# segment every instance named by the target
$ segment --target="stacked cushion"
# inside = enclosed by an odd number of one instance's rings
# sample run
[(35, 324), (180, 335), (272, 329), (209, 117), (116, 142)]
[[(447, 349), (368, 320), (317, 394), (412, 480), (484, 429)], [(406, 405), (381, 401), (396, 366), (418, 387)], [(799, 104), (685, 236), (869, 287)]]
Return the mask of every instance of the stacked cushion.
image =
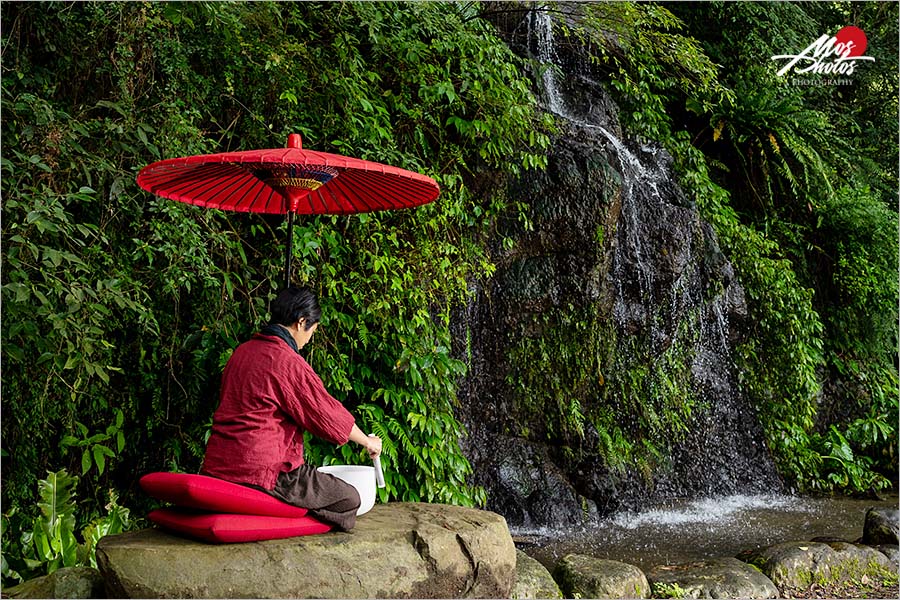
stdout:
[(258, 541), (316, 534), (328, 532), (331, 527), (310, 516), (289, 518), (239, 514), (191, 512), (177, 509), (162, 508), (150, 512), (148, 516), (154, 523), (168, 530), (212, 543), (229, 543)]
[(148, 516), (151, 521), (168, 530), (212, 543), (226, 543), (256, 541), (322, 533), (329, 531), (331, 527), (306, 514), (308, 510), (287, 504), (261, 491), (208, 476), (182, 473), (168, 473), (156, 472), (141, 477), (140, 485), (147, 494), (159, 500), (173, 503), (176, 507), (153, 510)]

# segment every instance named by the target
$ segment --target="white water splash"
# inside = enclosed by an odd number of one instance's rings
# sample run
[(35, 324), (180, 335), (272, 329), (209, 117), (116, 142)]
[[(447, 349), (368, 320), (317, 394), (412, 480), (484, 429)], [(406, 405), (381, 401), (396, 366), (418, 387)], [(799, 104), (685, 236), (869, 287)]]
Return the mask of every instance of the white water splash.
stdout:
[(635, 529), (649, 525), (664, 526), (680, 526), (690, 524), (720, 524), (736, 519), (742, 512), (761, 509), (802, 512), (810, 510), (796, 497), (777, 495), (730, 495), (730, 496), (706, 498), (690, 502), (683, 507), (668, 509), (656, 509), (634, 513), (620, 513), (611, 520), (614, 524), (625, 529)]

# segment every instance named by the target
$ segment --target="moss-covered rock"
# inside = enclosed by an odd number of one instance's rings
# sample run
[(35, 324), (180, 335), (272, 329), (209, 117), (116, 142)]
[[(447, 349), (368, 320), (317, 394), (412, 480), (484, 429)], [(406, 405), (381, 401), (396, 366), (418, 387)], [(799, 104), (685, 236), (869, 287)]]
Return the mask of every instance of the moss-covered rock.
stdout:
[(884, 509), (872, 507), (867, 511), (864, 524), (863, 543), (874, 546), (880, 544), (897, 545), (900, 534), (900, 510)]
[(756, 566), (780, 588), (806, 588), (813, 584), (825, 585), (845, 579), (860, 578), (864, 575), (875, 574), (891, 567), (891, 563), (884, 554), (870, 547), (846, 542), (788, 542), (740, 555), (739, 558)]
[(521, 550), (517, 549), (516, 578), (511, 597), (517, 599), (563, 598), (562, 594), (558, 585), (544, 565)]
[(894, 570), (900, 570), (900, 546), (888, 544), (882, 544), (874, 546), (874, 548), (886, 556), (893, 566)]
[(699, 598), (778, 598), (778, 590), (771, 580), (754, 567), (734, 558), (721, 558), (676, 565), (657, 566), (646, 573), (653, 592), (653, 597), (667, 597), (666, 590), (678, 590), (679, 597)]
[(601, 559), (579, 554), (569, 554), (559, 562), (554, 572), (554, 576), (566, 598), (647, 598), (650, 594), (650, 587), (646, 576), (638, 567), (618, 561)]
[(74, 567), (59, 569), (48, 575), (29, 580), (16, 586), (3, 590), (3, 598), (105, 598), (103, 578), (98, 570), (90, 567)]

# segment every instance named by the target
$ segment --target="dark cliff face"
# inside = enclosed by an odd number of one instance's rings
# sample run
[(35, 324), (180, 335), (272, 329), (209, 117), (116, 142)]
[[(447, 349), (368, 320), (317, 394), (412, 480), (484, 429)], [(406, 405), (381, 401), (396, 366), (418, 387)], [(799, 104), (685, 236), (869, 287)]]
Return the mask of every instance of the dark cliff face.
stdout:
[(780, 486), (753, 411), (737, 389), (731, 352), (746, 314), (743, 292), (711, 229), (677, 185), (668, 154), (658, 147), (638, 144), (621, 133), (616, 108), (599, 82), (570, 74), (548, 103), (563, 123), (545, 172), (527, 176), (509, 186), (510, 197), (527, 205), (531, 228), (512, 218), (499, 233), (515, 240), (511, 249), (498, 242), (492, 254), (498, 271), (456, 318), (459, 353), (471, 368), (460, 390), (460, 415), (470, 433), (463, 446), (476, 471), (476, 483), (487, 488), (489, 509), (502, 513), (513, 526), (555, 526), (580, 523), (622, 508), (634, 508), (664, 498), (772, 490)]

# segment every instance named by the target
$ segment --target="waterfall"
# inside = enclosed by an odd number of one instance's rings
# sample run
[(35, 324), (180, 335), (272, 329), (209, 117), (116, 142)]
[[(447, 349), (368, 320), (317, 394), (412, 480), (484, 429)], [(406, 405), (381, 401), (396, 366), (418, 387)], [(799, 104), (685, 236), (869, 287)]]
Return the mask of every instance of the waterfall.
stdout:
[[(546, 10), (539, 9), (531, 11), (530, 34), (536, 42), (536, 59), (541, 66), (541, 95), (548, 110), (571, 124), (599, 132), (613, 147), (619, 163), (624, 188), (622, 198), (622, 213), (625, 220), (625, 251), (632, 253), (636, 264), (640, 267), (640, 292), (652, 305), (653, 299), (653, 266), (646, 260), (643, 241), (639, 228), (639, 222), (642, 217), (636, 195), (640, 193), (658, 198), (659, 192), (657, 183), (667, 175), (657, 166), (650, 168), (639, 160), (620, 140), (599, 123), (592, 123), (574, 114), (568, 107), (557, 78), (561, 70), (555, 44), (552, 18)], [(618, 301), (615, 308), (617, 319), (625, 320), (625, 306)], [(622, 299), (621, 279), (617, 279), (620, 283), (618, 298)]]
[(529, 21), (529, 33), (528, 38), (534, 40), (536, 48), (535, 58), (540, 65), (541, 83), (540, 90), (545, 101), (545, 107), (552, 113), (565, 118), (569, 117), (563, 96), (560, 92), (557, 78), (559, 67), (551, 19), (545, 7), (542, 7), (531, 11)]
[[(735, 325), (744, 315), (743, 293), (717, 243), (715, 235), (677, 185), (668, 153), (656, 145), (638, 142), (619, 132), (618, 109), (595, 78), (568, 69), (555, 43), (551, 15), (545, 10), (532, 10), (527, 18), (527, 55), (536, 63), (535, 78), (542, 107), (559, 118), (561, 129), (546, 173), (529, 175), (511, 196), (531, 205), (535, 232), (519, 232), (514, 247), (497, 255), (498, 270), (488, 290), (477, 289), (471, 304), (460, 313), (470, 373), (460, 390), (465, 424), (472, 435), (463, 447), (475, 467), (477, 483), (487, 488), (490, 509), (503, 513), (512, 526), (557, 526), (624, 509), (638, 509), (655, 500), (778, 491), (779, 484), (752, 409), (737, 388), (732, 353)], [(635, 471), (616, 474), (586, 438), (581, 451), (595, 453), (574, 462), (556, 449), (562, 441), (527, 433), (538, 426), (519, 411), (510, 354), (522, 332), (537, 339), (549, 332), (535, 325), (549, 314), (563, 317), (554, 323), (571, 322), (573, 307), (581, 307), (609, 328), (612, 350), (599, 361), (604, 372), (592, 375), (602, 388), (578, 390), (581, 409), (611, 410), (623, 431), (636, 431), (642, 410), (669, 410), (675, 393), (686, 396), (674, 401), (693, 405), (683, 416), (687, 433), (656, 429), (654, 443), (668, 453), (667, 462), (656, 464), (650, 478)], [(545, 377), (565, 381), (571, 373), (547, 371)], [(619, 389), (628, 372), (640, 373)], [(629, 385), (631, 396), (622, 398)]]

